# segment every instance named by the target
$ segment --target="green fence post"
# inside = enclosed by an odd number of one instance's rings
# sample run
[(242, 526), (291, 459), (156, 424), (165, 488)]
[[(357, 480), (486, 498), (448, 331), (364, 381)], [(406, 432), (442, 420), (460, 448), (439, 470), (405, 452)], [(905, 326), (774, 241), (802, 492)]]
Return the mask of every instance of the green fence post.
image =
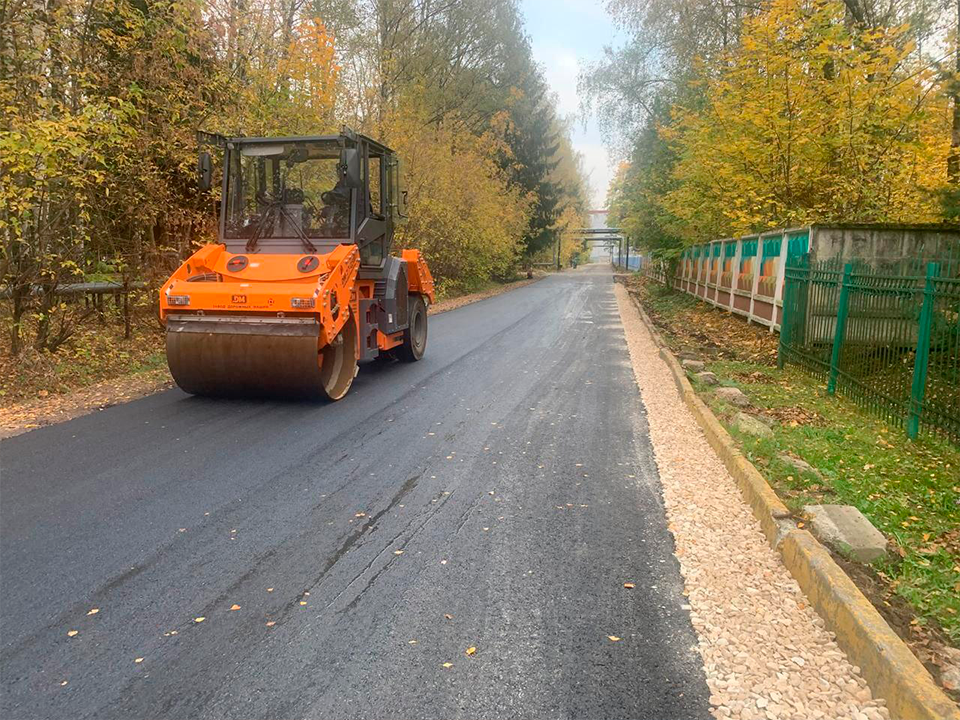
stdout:
[(845, 334), (845, 330), (848, 313), (850, 277), (852, 273), (852, 263), (847, 263), (844, 267), (842, 282), (838, 305), (834, 342), (833, 343), (829, 376), (827, 388), (827, 393), (831, 395), (835, 394), (841, 350)]
[[(801, 312), (799, 306), (801, 294), (808, 292), (810, 279), (808, 254), (803, 254), (794, 258), (794, 266), (785, 269), (782, 299), (782, 318), (780, 336), (778, 346), (778, 369), (783, 370), (786, 364), (786, 349), (796, 342), (796, 332), (798, 324), (805, 322), (805, 313)], [(806, 270), (804, 279), (801, 274)]]
[(915, 440), (918, 435), (920, 419), (921, 418), (929, 360), (929, 351), (935, 289), (934, 280), (939, 276), (939, 265), (935, 263), (928, 263), (922, 303), (919, 320), (918, 335), (907, 429), (908, 437)]
[[(777, 345), (777, 369), (782, 370), (787, 363), (782, 350), (790, 339), (790, 322), (792, 319), (786, 305), (783, 306), (783, 323), (780, 327), (780, 341)], [(788, 286), (784, 288), (784, 299), (789, 298), (789, 293), (791, 288)]]

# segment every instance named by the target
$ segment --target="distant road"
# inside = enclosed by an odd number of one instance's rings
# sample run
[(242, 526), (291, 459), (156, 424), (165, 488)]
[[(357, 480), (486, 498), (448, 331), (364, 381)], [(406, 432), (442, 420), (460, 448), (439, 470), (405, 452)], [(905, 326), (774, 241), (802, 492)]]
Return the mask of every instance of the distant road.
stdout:
[(664, 517), (643, 411), (629, 362), (608, 267), (594, 264), (431, 318), (427, 356), (417, 364), (377, 363), (363, 367), (350, 394), (336, 405), (199, 399), (173, 390), (0, 442), (0, 709), (5, 718), (708, 718), (708, 694)]

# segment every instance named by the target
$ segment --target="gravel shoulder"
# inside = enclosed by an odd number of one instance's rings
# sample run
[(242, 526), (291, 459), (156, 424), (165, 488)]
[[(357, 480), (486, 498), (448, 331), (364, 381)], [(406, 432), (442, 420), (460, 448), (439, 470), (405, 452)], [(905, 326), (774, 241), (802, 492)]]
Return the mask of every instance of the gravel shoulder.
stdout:
[(883, 699), (875, 699), (856, 667), (851, 665), (774, 551), (767, 544), (756, 519), (742, 501), (738, 489), (679, 396), (668, 367), (659, 357), (658, 349), (625, 290), (619, 283), (615, 290), (635, 375), (648, 415), (649, 430), (660, 475), (669, 526), (673, 534), (711, 694), (712, 712), (716, 718), (763, 719), (853, 718), (857, 720), (890, 718)]
[(902, 430), (845, 395), (827, 395), (824, 380), (794, 365), (777, 368), (778, 336), (759, 326), (648, 279), (629, 275), (622, 279), (633, 300), (647, 313), (661, 340), (680, 360), (704, 362), (703, 373), (693, 369), (687, 375), (693, 388), (777, 496), (797, 518), (803, 518), (807, 505), (834, 504), (856, 506), (887, 539), (887, 556), (865, 564), (845, 555), (841, 546), (832, 550), (833, 558), (955, 702), (960, 700), (960, 529), (958, 522), (960, 448), (927, 432), (909, 442)]

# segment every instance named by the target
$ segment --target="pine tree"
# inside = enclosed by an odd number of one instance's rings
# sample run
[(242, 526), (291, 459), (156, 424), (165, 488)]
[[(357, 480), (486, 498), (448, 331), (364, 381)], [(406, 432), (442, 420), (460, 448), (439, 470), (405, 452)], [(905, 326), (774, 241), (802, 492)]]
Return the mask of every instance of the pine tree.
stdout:
[(559, 152), (561, 144), (552, 102), (540, 73), (534, 66), (520, 83), (520, 98), (511, 111), (512, 126), (507, 138), (513, 154), (513, 182), (533, 197), (532, 211), (524, 242), (527, 256), (549, 247), (555, 240), (554, 229), (561, 210), (560, 204), (564, 194), (564, 189), (550, 179), (560, 160)]

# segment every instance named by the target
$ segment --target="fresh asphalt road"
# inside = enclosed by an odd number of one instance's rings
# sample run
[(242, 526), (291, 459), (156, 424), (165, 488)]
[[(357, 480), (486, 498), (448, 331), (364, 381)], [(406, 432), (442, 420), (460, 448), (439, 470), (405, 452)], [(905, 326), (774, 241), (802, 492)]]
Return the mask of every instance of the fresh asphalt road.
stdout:
[(364, 366), (347, 398), (335, 404), (211, 400), (173, 390), (0, 442), (0, 710), (5, 718), (217, 718), (708, 718), (708, 693), (666, 524), (642, 403), (635, 385), (607, 267), (588, 266), (431, 318), (428, 352), (419, 364), (379, 363)]

